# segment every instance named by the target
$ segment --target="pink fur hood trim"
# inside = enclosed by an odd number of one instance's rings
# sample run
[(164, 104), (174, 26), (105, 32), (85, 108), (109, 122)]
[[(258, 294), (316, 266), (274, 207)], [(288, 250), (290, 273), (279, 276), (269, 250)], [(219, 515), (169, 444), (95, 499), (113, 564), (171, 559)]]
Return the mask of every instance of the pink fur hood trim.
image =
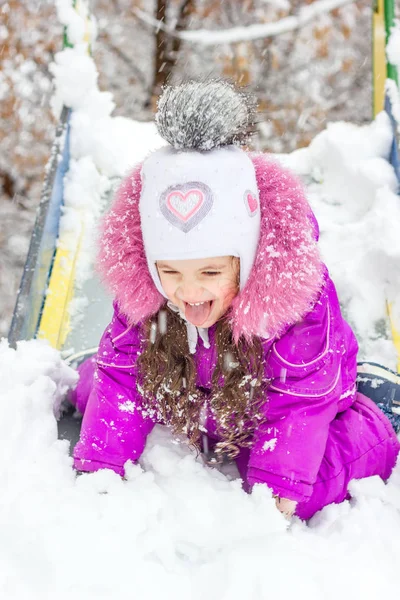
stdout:
[[(259, 192), (261, 215), (261, 229), (255, 262), (245, 287), (232, 302), (230, 313), (233, 334), (236, 341), (243, 335), (249, 339), (255, 334), (266, 338), (278, 336), (289, 326), (299, 321), (312, 307), (322, 286), (323, 266), (318, 252), (316, 224), (301, 184), (295, 176), (264, 154), (250, 156), (254, 164)], [(131, 324), (135, 324), (156, 313), (166, 301), (155, 287), (148, 269), (140, 224), (139, 205), (141, 182), (139, 164), (122, 183), (117, 192), (111, 209), (102, 222), (98, 268), (104, 282), (114, 295), (120, 309)]]

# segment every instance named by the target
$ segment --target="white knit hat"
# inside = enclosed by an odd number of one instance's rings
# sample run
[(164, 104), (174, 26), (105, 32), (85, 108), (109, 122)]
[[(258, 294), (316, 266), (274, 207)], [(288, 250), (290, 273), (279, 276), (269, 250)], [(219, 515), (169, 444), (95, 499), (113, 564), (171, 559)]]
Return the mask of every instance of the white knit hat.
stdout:
[(148, 266), (157, 289), (164, 295), (155, 262), (161, 260), (195, 259), (229, 255), (240, 257), (240, 289), (244, 287), (249, 275), (255, 258), (260, 230), (260, 215), (258, 195), (254, 166), (246, 153), (233, 145), (201, 153), (196, 151), (180, 152), (168, 147), (154, 152), (144, 163), (142, 169), (142, 190), (140, 204), (141, 226)]
[[(191, 119), (185, 104), (186, 120), (165, 130), (165, 123), (161, 128), (165, 138), (171, 141), (171, 132), (180, 142), (178, 147), (189, 147), (194, 149), (180, 149), (165, 147), (151, 154), (144, 162), (142, 168), (142, 190), (140, 200), (141, 227), (149, 271), (159, 292), (165, 296), (158, 274), (155, 262), (159, 260), (171, 260), (194, 259), (232, 255), (240, 258), (240, 289), (244, 287), (250, 274), (255, 257), (260, 233), (260, 213), (257, 183), (253, 163), (244, 151), (233, 145), (221, 145), (221, 130), (215, 136), (215, 123), (216, 117), (207, 112), (208, 124), (204, 127), (205, 118), (199, 117), (196, 108), (200, 98), (196, 94)], [(244, 112), (243, 100), (231, 86), (220, 82), (216, 84), (218, 93), (222, 90), (226, 97), (220, 96), (225, 112), (229, 112), (231, 135), (224, 134), (227, 140), (233, 139), (232, 131), (238, 123), (232, 117), (232, 93), (235, 101), (241, 100), (240, 108), (242, 121)], [(160, 101), (158, 120), (159, 130), (161, 117), (179, 110), (169, 97), (167, 106)], [(187, 131), (183, 130), (188, 120), (190, 124), (190, 132), (195, 131), (197, 140), (189, 144)], [(199, 128), (203, 127), (202, 136), (200, 142), (194, 121), (194, 115), (201, 120)], [(216, 105), (214, 92), (212, 112), (221, 119), (221, 109)], [(178, 88), (181, 102), (187, 93), (188, 83)], [(193, 99), (193, 89), (189, 90)], [(208, 150), (199, 149), (212, 147)]]

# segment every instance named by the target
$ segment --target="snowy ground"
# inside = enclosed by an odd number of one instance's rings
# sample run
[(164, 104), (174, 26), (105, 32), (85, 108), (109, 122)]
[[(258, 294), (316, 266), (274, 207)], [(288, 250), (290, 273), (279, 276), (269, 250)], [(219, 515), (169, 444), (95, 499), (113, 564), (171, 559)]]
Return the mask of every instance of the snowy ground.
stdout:
[[(306, 524), (295, 519), (289, 524), (276, 509), (268, 489), (259, 485), (250, 496), (241, 491), (240, 483), (210, 469), (161, 428), (152, 434), (140, 465), (129, 466), (126, 481), (107, 471), (75, 477), (67, 442), (58, 440), (54, 414), (67, 388), (76, 382), (76, 374), (44, 342), (22, 342), (15, 352), (3, 341), (0, 347), (1, 412), (0, 457), (0, 597), (6, 600), (121, 599), (257, 600), (275, 598), (337, 600), (391, 598), (399, 592), (400, 522), (400, 464), (386, 485), (376, 478), (352, 483), (353, 501), (328, 507)], [(334, 124), (316, 138), (309, 148), (278, 158), (302, 175), (308, 187), (310, 199), (321, 225), (321, 245), (344, 308), (360, 339), (363, 355), (394, 367), (396, 356), (386, 325), (386, 299), (395, 300), (400, 278), (399, 201), (393, 172), (386, 161), (391, 134), (384, 114), (369, 126), (361, 129), (348, 124)], [(67, 181), (67, 208), (61, 229), (71, 244), (79, 230), (78, 219), (84, 219), (87, 233), (78, 276), (81, 282), (90, 273), (94, 230), (101, 195), (113, 179), (122, 175), (128, 167), (160, 143), (152, 126), (111, 118), (112, 98), (98, 91), (93, 63), (77, 49), (66, 51), (56, 59), (57, 102), (67, 101), (75, 108), (72, 126), (72, 168)]]
[(161, 428), (151, 435), (140, 466), (130, 465), (126, 481), (108, 470), (76, 477), (68, 451), (68, 442), (57, 440), (57, 428), (52, 409), (75, 379), (75, 373), (60, 360), (58, 353), (39, 341), (20, 343), (18, 351), (10, 350), (5, 342), (0, 346), (0, 370), (3, 423), (0, 439), (0, 597), (6, 600), (123, 599), (129, 598), (189, 600), (257, 600), (270, 598), (320, 600), (393, 598), (398, 591), (398, 564), (400, 553), (400, 465), (396, 469), (387, 485), (375, 478), (352, 483), (353, 501), (328, 507), (307, 525), (297, 520), (289, 524), (277, 510), (268, 490), (259, 485), (250, 496), (243, 492), (238, 481), (231, 481), (215, 470), (211, 470)]

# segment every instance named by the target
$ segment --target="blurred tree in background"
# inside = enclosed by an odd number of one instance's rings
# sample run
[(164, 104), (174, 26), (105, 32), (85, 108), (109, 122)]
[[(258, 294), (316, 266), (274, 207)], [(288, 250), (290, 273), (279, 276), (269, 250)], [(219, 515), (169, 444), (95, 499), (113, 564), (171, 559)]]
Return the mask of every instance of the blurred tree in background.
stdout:
[[(100, 87), (113, 92), (117, 108), (115, 113), (139, 120), (151, 120), (159, 92), (164, 83), (191, 77), (229, 77), (253, 90), (258, 97), (261, 117), (254, 145), (257, 149), (276, 152), (288, 152), (305, 145), (331, 120), (342, 119), (360, 124), (371, 119), (371, 2), (364, 0), (348, 4), (317, 16), (306, 24), (286, 32), (287, 24), (298, 18), (300, 12), (320, 7), (326, 0), (138, 0), (92, 0), (90, 6), (98, 21), (98, 38), (93, 48), (93, 55), (100, 74)], [(54, 54), (62, 48), (62, 29), (57, 21), (53, 0), (8, 0), (0, 6), (0, 335), (7, 332), (34, 219), (34, 211), (39, 201), (44, 169), (53, 139), (55, 120), (49, 108), (52, 85), (48, 67)], [(253, 40), (245, 39), (251, 25), (277, 23), (282, 25), (282, 33)], [(232, 33), (234, 41), (209, 44), (218, 32)], [(178, 36), (202, 30), (202, 41), (188, 41)]]
[(0, 335), (7, 334), (26, 255), (37, 206), (40, 198), (44, 170), (49, 154), (54, 134), (55, 121), (51, 114), (49, 104), (52, 88), (51, 78), (48, 67), (53, 58), (54, 53), (60, 49), (62, 29), (57, 23), (53, 2), (43, 2), (11, 0), (0, 3)]

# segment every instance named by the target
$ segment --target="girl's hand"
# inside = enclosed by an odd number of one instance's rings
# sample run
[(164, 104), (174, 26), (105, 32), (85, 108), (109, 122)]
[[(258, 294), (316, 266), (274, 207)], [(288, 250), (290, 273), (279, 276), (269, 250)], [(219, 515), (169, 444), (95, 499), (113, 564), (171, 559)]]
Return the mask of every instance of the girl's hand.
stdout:
[(295, 511), (298, 502), (284, 498), (281, 498), (277, 496), (275, 496), (276, 505), (278, 509), (285, 517), (285, 518), (290, 519), (293, 515)]

